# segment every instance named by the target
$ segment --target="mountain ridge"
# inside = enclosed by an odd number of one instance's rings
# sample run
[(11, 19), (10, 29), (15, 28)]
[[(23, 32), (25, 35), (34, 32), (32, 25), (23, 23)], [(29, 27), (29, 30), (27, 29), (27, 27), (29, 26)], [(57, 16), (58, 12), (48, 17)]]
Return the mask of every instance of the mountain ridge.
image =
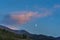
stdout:
[[(0, 25), (0, 38), (2, 38), (3, 40), (9, 40), (10, 39), (10, 40), (56, 40), (59, 39), (60, 40), (60, 37), (57, 37), (57, 38), (53, 37), (52, 36), (42, 35), (42, 34), (38, 35), (37, 34), (32, 34), (28, 32), (26, 30), (13, 30), (8, 28), (8, 27), (5, 27), (6, 26)], [(5, 36), (5, 37), (2, 37), (2, 36)], [(3, 35), (1, 36), (1, 35)], [(6, 38), (5, 37), (6, 37)], [(5, 39), (4, 39), (5, 38)], [(15, 39), (16, 38), (16, 39)]]

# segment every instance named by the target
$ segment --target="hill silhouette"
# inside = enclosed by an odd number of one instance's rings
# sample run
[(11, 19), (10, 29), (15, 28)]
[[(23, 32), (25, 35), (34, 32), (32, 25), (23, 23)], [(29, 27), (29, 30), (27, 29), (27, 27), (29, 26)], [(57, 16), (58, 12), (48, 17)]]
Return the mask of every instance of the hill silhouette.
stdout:
[(13, 30), (1, 25), (0, 26), (0, 40), (55, 40), (56, 39), (57, 40), (59, 38), (55, 38), (51, 36), (41, 35), (43, 34), (38, 35), (36, 34), (32, 34), (24, 30)]

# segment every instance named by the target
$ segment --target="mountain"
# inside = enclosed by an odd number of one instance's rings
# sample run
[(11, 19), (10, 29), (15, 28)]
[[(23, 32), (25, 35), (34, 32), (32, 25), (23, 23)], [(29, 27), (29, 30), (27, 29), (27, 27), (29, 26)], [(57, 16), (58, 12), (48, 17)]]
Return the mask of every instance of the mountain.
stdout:
[(33, 40), (30, 38), (26, 38), (28, 37), (24, 34), (25, 35), (21, 34), (23, 35), (17, 34), (14, 32), (12, 32), (14, 31), (4, 26), (0, 25), (0, 40)]
[(0, 29), (10, 30), (8, 29), (10, 28), (0, 25)]
[(56, 37), (55, 40), (60, 40), (60, 37)]
[(55, 37), (43, 35), (42, 34), (38, 35), (36, 34), (32, 34), (24, 30), (14, 30), (14, 32), (21, 35), (22, 34), (26, 35), (30, 38), (36, 40), (53, 40), (54, 38)]
[(38, 35), (36, 34), (32, 34), (24, 30), (14, 30), (10, 29), (7, 27), (0, 25), (0, 40), (54, 40), (55, 38), (51, 36), (41, 35), (43, 34)]
[(28, 34), (29, 36), (30, 33), (24, 30), (12, 30), (17, 34), (26, 34), (27, 35)]
[(0, 25), (0, 29), (4, 29), (9, 31), (12, 32), (13, 32), (17, 34), (30, 34), (30, 33), (24, 30), (13, 30), (9, 28), (2, 25)]

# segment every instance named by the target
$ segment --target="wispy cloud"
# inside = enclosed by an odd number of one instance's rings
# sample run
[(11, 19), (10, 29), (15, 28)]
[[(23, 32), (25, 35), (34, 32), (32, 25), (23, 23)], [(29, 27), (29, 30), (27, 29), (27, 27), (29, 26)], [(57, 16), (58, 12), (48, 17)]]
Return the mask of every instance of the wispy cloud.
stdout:
[(54, 5), (54, 8), (60, 8), (60, 5), (56, 4), (58, 5)]
[(50, 15), (50, 12), (46, 11), (45, 13), (41, 13), (41, 14), (37, 12), (30, 11), (28, 12), (22, 12), (14, 14), (11, 14), (11, 18), (18, 21), (18, 23), (23, 24), (27, 22), (33, 18), (40, 18), (45, 17)]
[(49, 16), (53, 13), (51, 11), (43, 8), (39, 9), (43, 12), (35, 11), (25, 11), (13, 12), (9, 13), (11, 14), (5, 15), (5, 16), (1, 22), (2, 24), (15, 26), (18, 25), (16, 26), (26, 24), (28, 22), (32, 20), (35, 20), (37, 18), (44, 18)]

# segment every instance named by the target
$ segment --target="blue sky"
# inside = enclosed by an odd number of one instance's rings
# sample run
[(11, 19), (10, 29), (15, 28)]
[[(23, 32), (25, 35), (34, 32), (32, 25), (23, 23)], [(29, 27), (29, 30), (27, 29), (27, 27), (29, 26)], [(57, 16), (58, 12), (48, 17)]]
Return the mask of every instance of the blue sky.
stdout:
[[(44, 35), (50, 35), (50, 36), (60, 36), (60, 31), (59, 30), (60, 30), (60, 0), (0, 0), (0, 24), (7, 25), (9, 27), (13, 29), (18, 29), (19, 30), (23, 29), (23, 30), (27, 30), (29, 32), (34, 34), (44, 34)], [(19, 14), (18, 19), (15, 18), (14, 20), (14, 17), (18, 17), (13, 15)], [(25, 17), (20, 15), (25, 15), (26, 16), (26, 15), (29, 15), (29, 16), (27, 16), (27, 18), (25, 19)], [(11, 15), (13, 16), (13, 19), (11, 18)], [(35, 24), (37, 24), (37, 27), (35, 27)], [(24, 18), (24, 20), (20, 18)], [(25, 15), (25, 13), (27, 14)], [(18, 20), (18, 22), (16, 20)], [(22, 22), (21, 20), (23, 20)], [(25, 24), (24, 22), (26, 22)], [(21, 13), (21, 12), (23, 12)], [(23, 13), (23, 14), (22, 13)], [(32, 17), (32, 18), (31, 18)], [(20, 21), (19, 21), (20, 20)], [(19, 22), (19, 23), (18, 23)], [(22, 24), (21, 24), (22, 23)]]

